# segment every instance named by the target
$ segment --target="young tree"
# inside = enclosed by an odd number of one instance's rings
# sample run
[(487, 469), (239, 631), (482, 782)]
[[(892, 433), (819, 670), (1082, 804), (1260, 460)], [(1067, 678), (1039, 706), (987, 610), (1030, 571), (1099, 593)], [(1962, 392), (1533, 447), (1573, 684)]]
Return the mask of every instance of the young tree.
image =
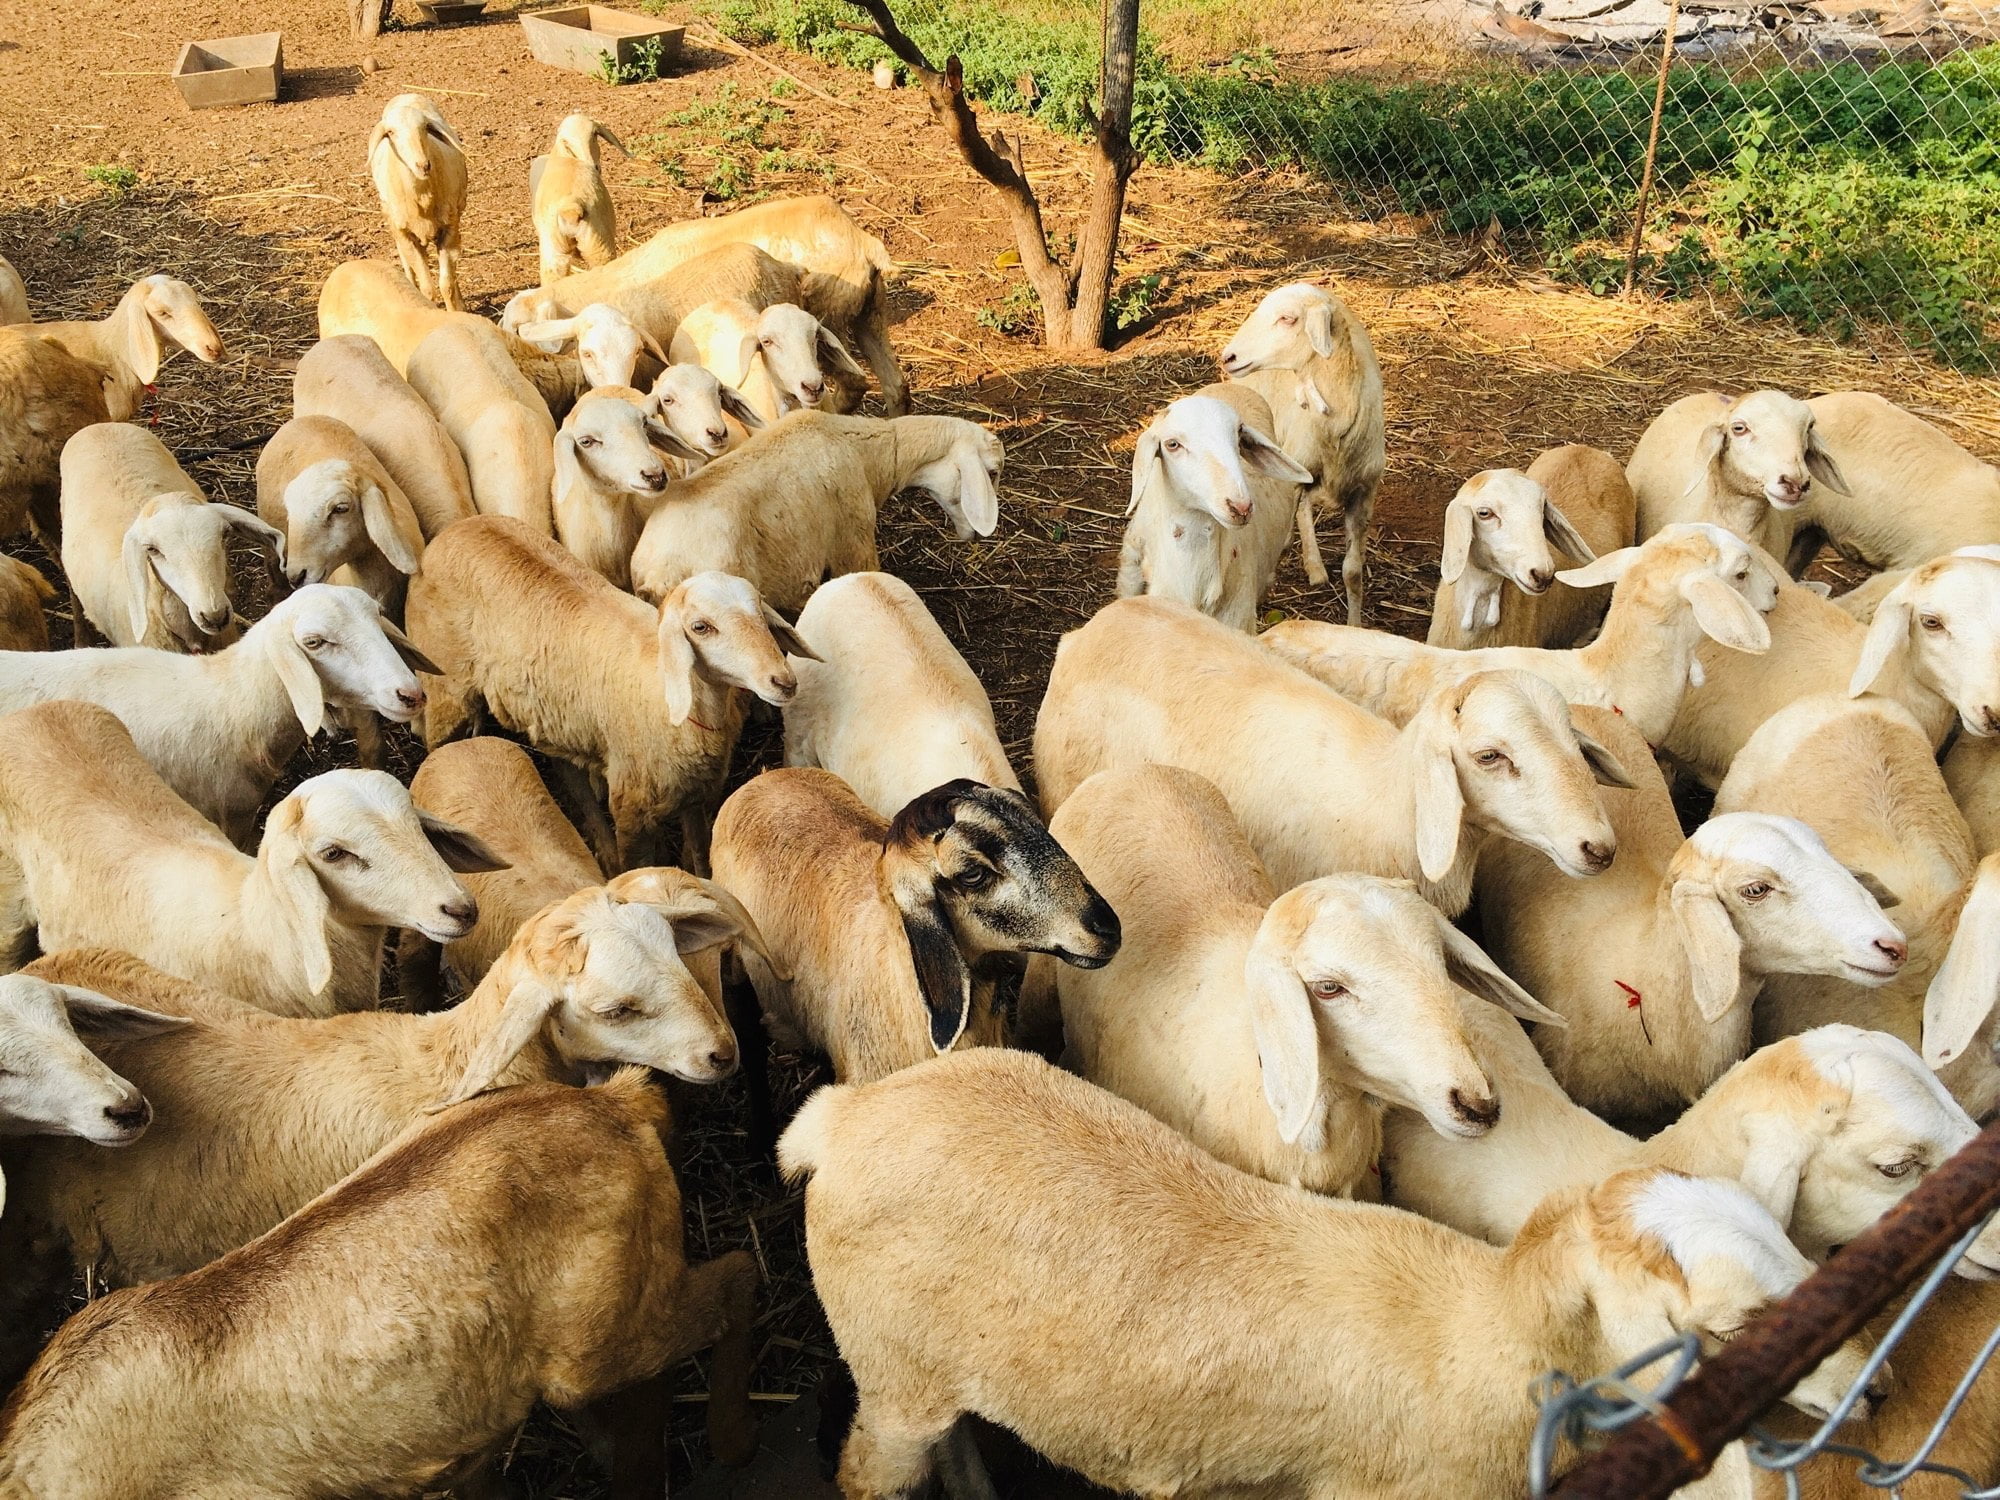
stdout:
[(964, 90), (962, 64), (954, 53), (939, 70), (897, 24), (886, 0), (849, 0), (872, 20), (845, 28), (879, 38), (921, 83), (929, 104), (967, 163), (996, 190), (1007, 212), (1024, 271), (1041, 304), (1046, 344), (1058, 349), (1102, 349), (1109, 333), (1107, 315), (1127, 185), (1137, 162), (1129, 139), (1136, 63), (1139, 0), (1101, 0), (1102, 50), (1099, 97), (1095, 112), (1086, 109), (1093, 135), (1093, 170), (1089, 201), (1067, 264), (1050, 255), (1040, 204), (1028, 181), (1019, 137), (1010, 142), (999, 130), (984, 138)]

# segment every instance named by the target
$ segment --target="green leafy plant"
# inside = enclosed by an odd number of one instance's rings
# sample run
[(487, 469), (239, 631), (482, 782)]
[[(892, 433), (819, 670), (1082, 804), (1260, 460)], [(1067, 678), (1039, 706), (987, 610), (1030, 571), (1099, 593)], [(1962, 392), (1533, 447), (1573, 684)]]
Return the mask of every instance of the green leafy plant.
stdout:
[(95, 164), (85, 168), (83, 174), (86, 179), (102, 187), (115, 196), (120, 196), (137, 186), (140, 177), (134, 168), (121, 163)]
[(634, 44), (632, 62), (619, 62), (614, 52), (601, 54), (595, 74), (601, 81), (614, 85), (657, 80), (662, 77), (665, 64), (663, 38), (651, 35)]
[(1164, 284), (1164, 277), (1159, 273), (1149, 273), (1126, 281), (1114, 294), (1111, 301), (1111, 310), (1116, 328), (1122, 331), (1145, 320), (1152, 312), (1157, 296)]
[(976, 309), (975, 320), (978, 325), (1009, 337), (1029, 338), (1038, 336), (1040, 324), (1040, 303), (1032, 288), (1025, 281), (1015, 280), (1010, 283), (1007, 291), (998, 303)]
[(791, 109), (781, 101), (793, 91), (773, 85), (768, 98), (744, 95), (734, 83), (726, 83), (712, 99), (701, 99), (662, 118), (657, 128), (634, 141), (635, 149), (653, 161), (664, 180), (714, 201), (738, 201), (760, 196), (761, 178), (811, 176), (830, 182), (838, 175), (836, 165), (816, 151), (817, 135), (798, 136)]

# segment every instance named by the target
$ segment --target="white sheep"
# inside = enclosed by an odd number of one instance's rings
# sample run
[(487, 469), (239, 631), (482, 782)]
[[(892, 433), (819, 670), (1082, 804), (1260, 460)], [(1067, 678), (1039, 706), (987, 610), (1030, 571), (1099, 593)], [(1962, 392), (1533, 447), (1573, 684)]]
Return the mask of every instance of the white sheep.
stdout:
[(829, 580), (814, 591), (796, 622), (818, 658), (798, 664), (798, 691), (783, 711), (787, 766), (817, 766), (837, 774), (876, 815), (889, 819), (922, 792), (959, 778), (1017, 791), (1021, 785), (999, 740), (991, 706), (978, 679), (908, 583), (887, 573), (864, 571)]
[(434, 329), (409, 355), (407, 375), (410, 384), (432, 409), (464, 458), (475, 506), (482, 515), (513, 517), (545, 535), (552, 532), (553, 457), (556, 425), (539, 393), (511, 358), (497, 329), (453, 324)]
[(85, 619), (112, 645), (199, 653), (230, 645), (239, 635), (230, 593), (229, 544), (234, 537), (243, 536), (269, 547), (281, 568), (286, 564), (286, 538), (281, 531), (239, 507), (210, 503), (159, 440), (143, 427), (117, 421), (84, 428), (65, 445), (61, 466), (63, 532), (60, 552), (63, 570)]
[(56, 596), (56, 589), (43, 574), (27, 563), (16, 558), (0, 555), (0, 652), (47, 650), (49, 644), (48, 623), (45, 604)]
[[(1505, 1251), (1396, 1210), (1323, 1198), (1249, 1177), (1221, 1164), (1142, 1111), (1025, 1053), (980, 1048), (871, 1085), (824, 1088), (805, 1104), (779, 1147), (786, 1176), (806, 1178), (806, 1233), (815, 1286), (861, 1397), (839, 1470), (849, 1500), (885, 1500), (921, 1485), (961, 1413), (993, 1420), (1057, 1463), (1115, 1490), (1150, 1495), (1414, 1496), (1450, 1492), (1483, 1497), (1525, 1496), (1526, 1457), (1540, 1408), (1523, 1393), (1551, 1368), (1609, 1370), (1677, 1333), (1727, 1334), (1791, 1291), (1812, 1268), (1741, 1186), (1649, 1170), (1551, 1197)], [(1827, 1412), (1864, 1365), (1868, 1345), (1859, 1339), (1840, 1348), (1786, 1398), (1807, 1411)], [(1478, 1357), (1450, 1357), (1475, 1337)]]
[(1706, 521), (1722, 525), (1781, 559), (1788, 559), (1800, 507), (1806, 504), (1815, 484), (1845, 493), (1846, 481), (1817, 435), (1813, 410), (1804, 402), (1772, 389), (1731, 398), (1715, 392), (1693, 394), (1671, 404), (1650, 424), (1636, 446), (1625, 471), (1637, 501), (1637, 538), (1642, 541), (1673, 522)]
[[(1930, 1033), (1931, 1006), (1927, 996), (1976, 885), (1977, 857), (1967, 826), (1950, 798), (1920, 726), (1893, 702), (1824, 694), (1798, 700), (1767, 720), (1745, 745), (1717, 792), (1717, 809), (1782, 813), (1809, 824), (1844, 865), (1867, 871), (1898, 898), (1897, 921), (1908, 936), (1908, 961), (1886, 986), (1864, 988), (1853, 975), (1815, 981), (1772, 979), (1759, 1002), (1758, 1037), (1790, 1035), (1825, 1021), (1841, 1021), (1890, 1032), (1942, 1064), (1941, 1044)], [(1982, 1117), (2000, 1102), (2000, 1065), (1989, 1046), (1969, 1047), (1972, 1027), (1962, 1027), (1943, 1081), (1974, 1115)], [(1973, 1028), (1987, 1021), (1984, 1006), (1973, 1015)]]
[(1297, 519), (1307, 580), (1316, 587), (1328, 581), (1316, 536), (1316, 509), (1327, 508), (1341, 516), (1347, 540), (1342, 572), (1349, 625), (1361, 624), (1368, 531), (1385, 461), (1381, 373), (1367, 330), (1330, 289), (1297, 282), (1267, 294), (1221, 352), (1221, 368), (1228, 379), (1243, 379), (1268, 401), (1276, 422), (1276, 438), (1287, 453), (1316, 477), (1300, 498)]
[(1635, 728), (1602, 711), (1578, 708), (1576, 719), (1628, 768), (1636, 786), (1602, 793), (1620, 851), (1611, 871), (1591, 882), (1570, 881), (1530, 850), (1496, 845), (1481, 862), (1477, 892), (1486, 945), (1504, 969), (1569, 1024), (1563, 1030), (1539, 1029), (1533, 1038), (1563, 1090), (1597, 1114), (1629, 1121), (1670, 1117), (1695, 1099), (1751, 1048), (1756, 998), (1793, 975), (1811, 975), (1815, 992), (1838, 980), (1879, 987), (1896, 978), (1909, 954), (1904, 934), (1878, 907), (1879, 882), (1852, 874), (1843, 864), (1872, 869), (1842, 848), (1830, 851), (1817, 832), (1779, 807), (1743, 812), (1734, 803), (1685, 838), (1665, 783)]
[(118, 720), (97, 705), (58, 701), (8, 714), (0, 755), (0, 841), (5, 848), (2, 952), (18, 962), (31, 936), (47, 951), (79, 946), (110, 945), (282, 1015), (323, 1015), (375, 1006), (385, 929), (411, 925), (442, 941), (471, 930), (477, 907), (451, 869), (492, 869), (498, 863), (477, 839), (414, 808), (402, 784), (380, 771), (336, 770), (303, 782), (272, 810), (255, 858), (242, 853), (156, 776)]
[(690, 472), (708, 459), (722, 455), (765, 426), (763, 420), (738, 391), (721, 383), (712, 372), (694, 364), (668, 364), (651, 386), (649, 400), (654, 416), (684, 445), (701, 456), (700, 461), (690, 460), (683, 467)]
[(744, 692), (779, 706), (790, 700), (798, 683), (785, 655), (812, 656), (809, 648), (744, 579), (700, 573), (669, 589), (657, 610), (618, 590), (548, 538), (502, 518), (480, 517), (452, 528), (432, 544), (408, 598), (410, 636), (436, 661), (423, 737), (431, 749), (462, 733), (482, 710), (541, 749), (605, 781), (613, 828), (592, 830), (601, 864), (626, 868), (636, 861), (640, 841), (674, 820), (698, 857), (745, 710)]
[(1556, 685), (1568, 702), (1611, 709), (1626, 718), (1652, 745), (1664, 739), (1703, 678), (1699, 648), (1710, 640), (1731, 653), (1758, 653), (1770, 648), (1770, 634), (1761, 612), (1775, 601), (1779, 572), (1738, 537), (1714, 525), (1695, 523), (1669, 527), (1640, 546), (1620, 549), (1558, 576), (1567, 586), (1613, 585), (1611, 605), (1597, 639), (1580, 648), (1499, 647), (1452, 650), (1431, 647), (1382, 632), (1299, 619), (1284, 621), (1258, 638), (1267, 649), (1393, 723), (1403, 724), (1440, 686), (1486, 670), (1530, 671)]
[(193, 290), (185, 283), (158, 273), (135, 282), (110, 315), (101, 321), (49, 322), (26, 326), (21, 333), (57, 341), (76, 357), (103, 370), (105, 402), (110, 420), (126, 421), (138, 413), (147, 389), (155, 382), (165, 353), (163, 341), (183, 348), (203, 363), (214, 363), (223, 357), (225, 346)]
[(32, 314), (23, 279), (17, 269), (4, 257), (0, 257), (0, 325), (16, 325), (32, 322)]
[(1113, 602), (1062, 639), (1035, 729), (1034, 760), (1044, 807), (1053, 812), (1085, 777), (1108, 767), (1155, 761), (1195, 771), (1218, 785), (1279, 890), (1325, 875), (1351, 871), (1412, 880), (1451, 917), (1466, 909), (1481, 848), (1497, 836), (1530, 844), (1574, 877), (1594, 876), (1610, 866), (1617, 846), (1592, 778), (1630, 785), (1616, 758), (1575, 727), (1556, 689), (1525, 672), (1487, 672), (1440, 688), (1401, 731), (1284, 662), (1244, 635), (1179, 604), (1143, 597)]
[(408, 722), (424, 709), (425, 699), (413, 667), (432, 668), (360, 589), (314, 584), (280, 601), (235, 644), (215, 654), (197, 657), (138, 648), (0, 653), (0, 714), (56, 698), (95, 702), (119, 716), (150, 765), (179, 796), (241, 846), (252, 835), (255, 813), (299, 747), (326, 725), (330, 709), (371, 712), (395, 722)]
[(453, 522), (476, 513), (462, 455), (429, 408), (368, 336), (351, 334), (320, 339), (302, 358), (294, 378), (294, 412), (297, 417), (325, 416), (345, 424), (369, 449), (407, 499), (427, 540)]
[[(573, 113), (562, 119), (533, 190), (532, 215), (538, 238), (541, 283), (547, 285), (583, 266), (599, 267), (617, 257), (616, 211), (601, 174), (600, 141), (613, 147), (624, 158), (630, 153), (615, 133), (585, 113)], [(630, 384), (629, 372), (625, 378), (600, 383)]]
[(1104, 771), (1084, 781), (1052, 818), (1049, 830), (1118, 913), (1123, 937), (1118, 954), (1103, 968), (1054, 970), (1070, 1061), (1082, 1074), (1168, 1123), (1222, 1160), (1261, 1177), (1339, 1196), (1375, 1198), (1384, 1108), (1403, 1105), (1444, 1135), (1472, 1138), (1492, 1128), (1511, 1102), (1480, 1066), (1459, 1017), (1458, 986), (1521, 1017), (1561, 1025), (1405, 883), (1360, 875), (1329, 875), (1277, 895), (1217, 788), (1195, 774), (1157, 764)]
[(1135, 449), (1127, 528), (1121, 545), (1117, 591), (1122, 598), (1144, 593), (1177, 600), (1242, 630), (1254, 630), (1259, 602), (1273, 580), (1293, 527), (1300, 486), (1311, 484), (1314, 475), (1289, 458), (1271, 437), (1272, 413), (1263, 398), (1243, 384), (1215, 384), (1173, 402), (1141, 433)]
[(328, 416), (295, 416), (278, 430), (259, 456), (256, 473), (258, 514), (283, 535), (282, 567), (293, 588), (333, 581), (360, 587), (392, 617), (399, 617), (407, 578), (418, 571), (426, 538), (413, 506), (373, 452), (346, 424)]
[(763, 420), (771, 423), (789, 411), (817, 409), (828, 396), (828, 371), (862, 381), (866, 375), (837, 336), (812, 314), (795, 305), (782, 303), (760, 308), (739, 298), (708, 302), (690, 310), (679, 324), (668, 351), (672, 362), (698, 364), (714, 373), (721, 383), (739, 391)]
[(456, 311), (464, 307), (459, 283), (460, 227), (467, 191), (467, 166), (462, 142), (432, 101), (420, 94), (405, 93), (389, 100), (368, 139), (367, 164), (399, 259), (407, 276), (427, 302), (432, 296), (429, 258), (437, 258), (437, 295), (446, 308)]
[(997, 481), (1004, 456), (999, 438), (974, 422), (943, 416), (901, 417), (887, 420), (801, 411), (768, 428), (682, 482), (649, 519), (631, 559), (633, 585), (642, 596), (656, 598), (689, 574), (714, 568), (745, 576), (779, 609), (798, 610), (823, 578), (877, 569), (876, 511), (888, 497), (905, 488), (921, 489), (939, 502), (961, 539), (992, 534), (998, 519)]
[(624, 312), (607, 303), (591, 303), (573, 317), (525, 323), (513, 330), (518, 338), (552, 354), (574, 342), (584, 378), (591, 388), (636, 385), (640, 356), (649, 354), (663, 369), (671, 362), (660, 342), (633, 322)]
[(1580, 566), (1633, 543), (1634, 501), (1620, 465), (1600, 450), (1572, 443), (1540, 454), (1527, 471), (1484, 471), (1468, 480), (1446, 507), (1440, 575), (1426, 641), (1431, 646), (1458, 649), (1497, 646), (1567, 647), (1580, 644), (1605, 615), (1611, 598), (1609, 588), (1551, 587), (1560, 571)]
[(54, 340), (35, 336), (28, 329), (0, 327), (0, 537), (11, 536), (32, 525), (47, 546), (59, 541), (60, 454), (69, 437), (88, 426), (112, 420), (106, 402), (107, 370), (75, 357)]
[(649, 419), (649, 398), (628, 387), (609, 387), (590, 392), (571, 410), (553, 439), (553, 519), (556, 538), (585, 566), (622, 589), (631, 585), (630, 560), (650, 511), (660, 504), (669, 479), (666, 463), (653, 445), (692, 458), (698, 451), (684, 447), (664, 425)]

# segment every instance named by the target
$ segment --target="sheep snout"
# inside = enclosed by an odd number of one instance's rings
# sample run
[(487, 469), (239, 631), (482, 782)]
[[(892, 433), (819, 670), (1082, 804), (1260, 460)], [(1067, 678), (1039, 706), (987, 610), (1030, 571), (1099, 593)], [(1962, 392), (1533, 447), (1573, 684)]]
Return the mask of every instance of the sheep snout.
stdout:
[(1552, 568), (1536, 568), (1529, 572), (1524, 590), (1528, 594), (1538, 596), (1546, 592), (1554, 580), (1554, 572)]
[(1499, 1121), (1501, 1110), (1499, 1099), (1491, 1094), (1474, 1096), (1454, 1087), (1449, 1094), (1449, 1101), (1456, 1123), (1455, 1133), (1464, 1136), (1478, 1136), (1489, 1132)]
[(1610, 868), (1615, 858), (1615, 841), (1601, 841), (1585, 840), (1579, 844), (1579, 854), (1583, 866), (1592, 873), (1600, 873)]
[(116, 1146), (129, 1144), (143, 1134), (152, 1121), (151, 1105), (137, 1088), (130, 1088), (117, 1102), (104, 1108), (103, 1117), (111, 1128), (110, 1133), (95, 1143), (104, 1145)]

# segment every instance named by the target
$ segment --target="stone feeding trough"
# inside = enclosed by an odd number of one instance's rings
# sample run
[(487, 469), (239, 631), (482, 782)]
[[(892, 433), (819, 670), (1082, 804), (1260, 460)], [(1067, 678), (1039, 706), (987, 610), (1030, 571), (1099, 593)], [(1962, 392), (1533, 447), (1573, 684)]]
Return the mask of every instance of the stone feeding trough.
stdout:
[(172, 79), (191, 110), (276, 101), (283, 75), (282, 33), (273, 32), (187, 42), (182, 48), (172, 69)]
[(648, 61), (661, 71), (679, 59), (685, 28), (663, 24), (653, 18), (594, 4), (523, 14), (520, 18), (534, 59), (549, 66), (621, 80)]

